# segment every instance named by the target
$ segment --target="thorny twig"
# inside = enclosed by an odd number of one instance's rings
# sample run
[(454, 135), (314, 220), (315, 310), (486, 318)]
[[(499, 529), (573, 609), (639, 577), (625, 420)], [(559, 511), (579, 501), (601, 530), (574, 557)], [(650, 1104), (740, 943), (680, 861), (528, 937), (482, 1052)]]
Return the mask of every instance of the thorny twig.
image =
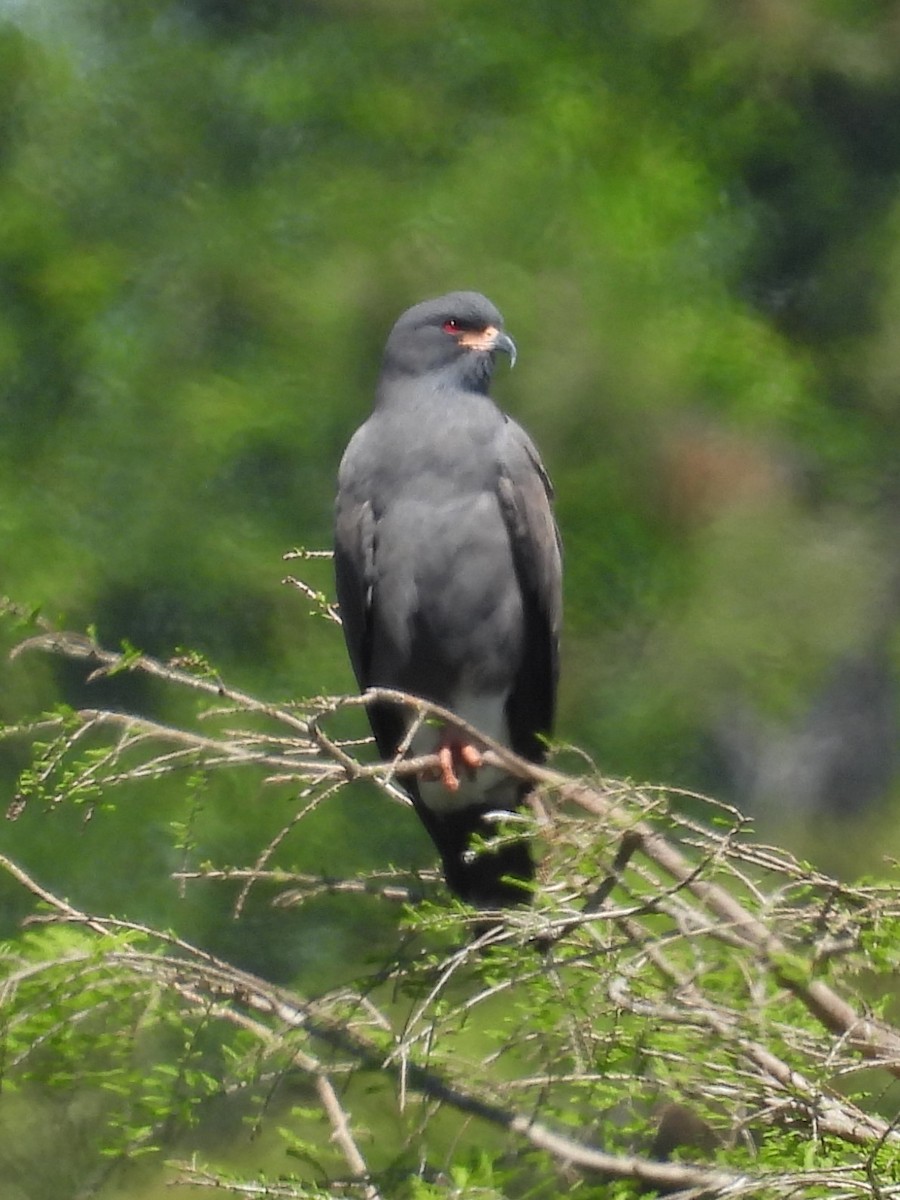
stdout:
[[(392, 1064), (379, 1047), (345, 1024), (330, 1018), (291, 995), (225, 963), (179, 939), (169, 939), (181, 955), (149, 954), (128, 945), (106, 953), (105, 962), (175, 989), (188, 1004), (201, 1005), (204, 1011), (247, 1031), (271, 1047), (282, 1041), (266, 1024), (248, 1014), (253, 1012), (274, 1018), (286, 1029), (306, 1031), (310, 1038), (337, 1049), (368, 1070), (386, 1071), (398, 1079), (402, 1067)], [(753, 1195), (769, 1182), (765, 1177), (695, 1165), (657, 1162), (636, 1156), (617, 1156), (551, 1129), (528, 1114), (486, 1100), (476, 1092), (406, 1059), (403, 1064), (406, 1086), (445, 1105), (504, 1129), (570, 1166), (611, 1179), (632, 1179), (646, 1187), (668, 1190), (695, 1189), (697, 1195)], [(370, 1200), (379, 1196), (348, 1126), (346, 1114), (316, 1056), (293, 1049), (294, 1064), (323, 1083), (319, 1094), (351, 1170), (364, 1184), (364, 1194)], [(0, 866), (59, 914), (61, 919), (101, 932), (129, 926), (86, 914), (44, 888), (2, 854)]]
[[(247, 870), (182, 872), (179, 877), (240, 878), (245, 889), (259, 881), (286, 882), (267, 868), (269, 859), (303, 814), (348, 781), (370, 780), (395, 800), (403, 796), (394, 780), (437, 764), (434, 755), (377, 764), (360, 761), (360, 740), (338, 740), (327, 727), (334, 714), (375, 700), (407, 706), (414, 722), (452, 722), (482, 743), (487, 761), (530, 783), (562, 807), (544, 834), (562, 847), (572, 809), (589, 815), (619, 849), (599, 884), (570, 886), (567, 902), (554, 882), (546, 889), (556, 911), (513, 914), (501, 939), (519, 935), (543, 949), (546, 970), (567, 970), (610, 948), (598, 931), (616, 929), (635, 953), (634, 962), (608, 981), (614, 1004), (654, 1020), (688, 1021), (707, 1030), (748, 1064), (773, 1115), (786, 1108), (806, 1111), (819, 1131), (868, 1148), (899, 1139), (891, 1123), (860, 1110), (746, 1032), (740, 1018), (707, 999), (699, 980), (669, 959), (666, 942), (717, 943), (752, 955), (755, 968), (801, 1003), (834, 1039), (824, 1059), (835, 1076), (852, 1067), (852, 1053), (900, 1076), (900, 1033), (859, 1011), (814, 972), (829, 958), (853, 948), (857, 924), (900, 912), (896, 890), (840, 885), (795, 863), (785, 852), (744, 841), (740, 813), (718, 805), (732, 826), (724, 833), (669, 808), (674, 792), (635, 788), (604, 779), (580, 779), (525, 761), (435, 705), (389, 689), (376, 689), (364, 696), (321, 699), (301, 705), (267, 705), (238, 690), (140, 655), (116, 655), (74, 635), (43, 633), (19, 648), (48, 650), (95, 664), (94, 676), (120, 670), (140, 670), (229, 705), (206, 716), (203, 733), (96, 709), (34, 726), (43, 738), (55, 728), (58, 743), (43, 760), (38, 783), (51, 789), (56, 773), (85, 739), (110, 728), (118, 731), (114, 745), (81, 773), (85, 788), (158, 777), (174, 771), (249, 766), (262, 770), (270, 782), (301, 786), (305, 804)], [(423, 1069), (412, 1060), (429, 1022), (429, 1009), (475, 952), (472, 945), (447, 959), (390, 1052), (376, 1050), (348, 1026), (325, 1025), (299, 1002), (180, 943), (176, 947), (191, 967), (165, 960), (164, 977), (189, 1002), (202, 973), (202, 990), (249, 998), (244, 1006), (320, 1037), (360, 1063), (395, 1071), (398, 1083), (503, 1127), (582, 1169), (653, 1186), (700, 1189), (692, 1194), (749, 1194), (760, 1182), (695, 1168), (620, 1159), (570, 1139)], [(644, 961), (671, 987), (671, 1004), (632, 998), (626, 979)], [(103, 934), (112, 923), (77, 913), (7, 862), (7, 869), (65, 918)], [(307, 878), (296, 879), (305, 895), (336, 888), (372, 891), (371, 883)], [(512, 985), (503, 981), (460, 1002), (462, 1014)], [(673, 931), (648, 937), (644, 916), (669, 917)], [(802, 910), (790, 898), (804, 889), (819, 899), (816, 911)], [(130, 957), (121, 960), (130, 970), (163, 970), (160, 962)], [(797, 924), (817, 931), (811, 950), (791, 934)], [(234, 729), (234, 713), (254, 718), (259, 728)], [(386, 881), (383, 895), (409, 895)], [(339, 1141), (340, 1113), (328, 1115)], [(497, 943), (497, 930), (482, 936), (482, 945)], [(351, 1169), (358, 1180), (364, 1177), (359, 1160)], [(611, 900), (618, 889), (628, 902)], [(567, 944), (582, 939), (576, 954)]]

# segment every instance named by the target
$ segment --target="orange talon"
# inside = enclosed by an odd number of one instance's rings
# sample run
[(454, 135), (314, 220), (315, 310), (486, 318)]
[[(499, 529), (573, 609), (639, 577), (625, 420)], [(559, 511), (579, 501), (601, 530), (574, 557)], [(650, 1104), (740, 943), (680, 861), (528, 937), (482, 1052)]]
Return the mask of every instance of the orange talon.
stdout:
[(441, 771), (441, 782), (448, 791), (455, 792), (459, 789), (459, 780), (455, 770), (453, 750), (452, 745), (440, 745), (438, 755)]
[(474, 772), (483, 765), (483, 752), (473, 743), (465, 742), (445, 728), (435, 752), (438, 761), (436, 766), (427, 768), (421, 772), (422, 782), (440, 782), (447, 791), (454, 793), (460, 789), (460, 773), (464, 768), (470, 778), (474, 777)]
[(459, 747), (459, 757), (466, 766), (473, 770), (480, 768), (483, 764), (483, 754), (476, 746), (470, 743), (462, 743)]

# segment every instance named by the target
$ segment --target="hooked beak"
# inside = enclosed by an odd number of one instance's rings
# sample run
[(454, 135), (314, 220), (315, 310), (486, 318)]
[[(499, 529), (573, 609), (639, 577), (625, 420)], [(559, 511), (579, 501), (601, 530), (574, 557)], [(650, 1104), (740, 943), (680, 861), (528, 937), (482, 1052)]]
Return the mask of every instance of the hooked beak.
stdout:
[(494, 326), (488, 326), (483, 330), (463, 332), (458, 339), (460, 345), (473, 350), (488, 351), (494, 353), (498, 351), (508, 354), (510, 358), (511, 367), (515, 365), (517, 354), (516, 344), (509, 335)]
[(511, 368), (515, 366), (517, 354), (517, 349), (514, 341), (507, 333), (498, 330), (495, 335), (493, 351), (501, 351), (509, 355)]

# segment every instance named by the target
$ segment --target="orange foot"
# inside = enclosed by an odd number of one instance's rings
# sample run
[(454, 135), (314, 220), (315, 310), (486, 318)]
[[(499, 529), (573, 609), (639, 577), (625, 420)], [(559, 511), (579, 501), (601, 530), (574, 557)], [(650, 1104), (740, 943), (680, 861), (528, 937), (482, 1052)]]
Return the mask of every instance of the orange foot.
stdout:
[(451, 792), (458, 792), (460, 785), (460, 771), (465, 768), (471, 776), (483, 763), (482, 751), (472, 742), (464, 741), (460, 735), (445, 728), (437, 748), (439, 766), (438, 770), (426, 772), (425, 777), (434, 780), (440, 780), (445, 789)]

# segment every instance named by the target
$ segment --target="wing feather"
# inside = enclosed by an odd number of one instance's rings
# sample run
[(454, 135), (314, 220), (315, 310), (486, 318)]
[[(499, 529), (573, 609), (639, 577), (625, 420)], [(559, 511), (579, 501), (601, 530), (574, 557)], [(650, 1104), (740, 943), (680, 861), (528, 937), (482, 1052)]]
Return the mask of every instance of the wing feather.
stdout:
[(513, 549), (513, 555), (523, 599), (525, 630), (523, 659), (507, 705), (513, 749), (534, 760), (543, 759), (546, 750), (540, 734), (549, 734), (553, 727), (559, 666), (559, 640), (562, 610), (562, 546), (552, 507), (553, 487), (533, 442), (516, 422), (507, 419), (500, 463), (498, 494)]
[(337, 596), (344, 633), (353, 669), (361, 690), (368, 686), (369, 665), (371, 660), (371, 606), (374, 569), (375, 519), (369, 501), (358, 502), (343, 489), (338, 492), (335, 525), (334, 560)]

